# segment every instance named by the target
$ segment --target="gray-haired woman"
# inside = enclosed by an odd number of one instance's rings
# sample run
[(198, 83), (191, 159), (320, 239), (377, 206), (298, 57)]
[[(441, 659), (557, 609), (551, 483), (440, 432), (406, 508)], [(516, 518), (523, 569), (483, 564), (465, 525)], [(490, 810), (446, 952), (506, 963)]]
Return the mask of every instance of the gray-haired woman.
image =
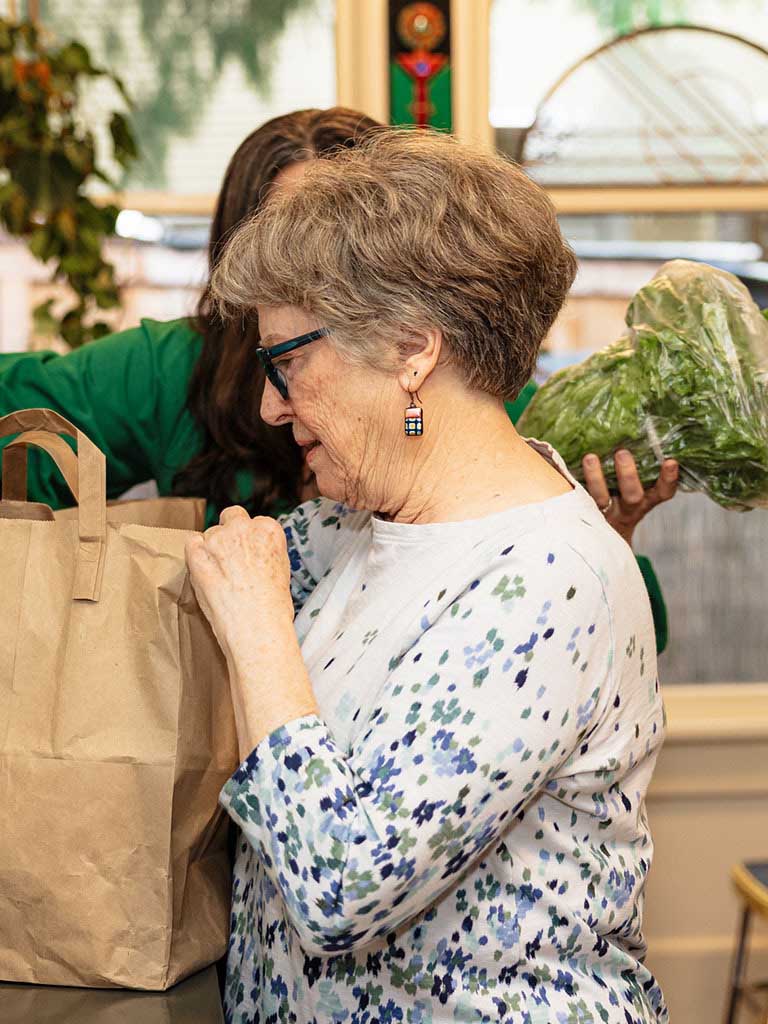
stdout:
[(440, 136), (383, 131), (359, 148), (313, 164), (234, 236), (213, 285), (231, 313), (257, 312), (268, 379), (261, 410), (269, 424), (290, 424), (324, 495), (276, 523), (233, 508), (187, 551), (196, 591), (227, 656), (243, 762), (221, 796), (241, 832), (235, 878), (226, 999), (229, 1021), (367, 1022), (404, 1021), (647, 1022), (667, 1019), (662, 994), (643, 962), (642, 894), (652, 852), (643, 801), (664, 728), (648, 596), (631, 553), (550, 448), (519, 437), (503, 409), (530, 377), (540, 342), (560, 308), (576, 268), (546, 196), (515, 166)]

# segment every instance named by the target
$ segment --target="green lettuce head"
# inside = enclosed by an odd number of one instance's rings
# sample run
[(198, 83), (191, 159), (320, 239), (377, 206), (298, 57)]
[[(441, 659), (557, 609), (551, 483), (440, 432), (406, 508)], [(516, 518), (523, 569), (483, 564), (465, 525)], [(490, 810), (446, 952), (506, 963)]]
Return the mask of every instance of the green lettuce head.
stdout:
[(677, 459), (683, 488), (704, 492), (723, 507), (742, 510), (768, 504), (768, 324), (745, 287), (734, 275), (704, 264), (677, 259), (668, 263), (632, 298), (626, 314), (627, 334), (580, 364), (556, 373), (537, 393), (517, 425), (521, 433), (549, 442), (562, 456), (576, 477), (582, 481), (581, 457), (592, 451), (600, 457), (608, 486), (617, 491), (613, 455), (621, 447), (633, 452), (644, 486), (653, 484), (664, 457)]

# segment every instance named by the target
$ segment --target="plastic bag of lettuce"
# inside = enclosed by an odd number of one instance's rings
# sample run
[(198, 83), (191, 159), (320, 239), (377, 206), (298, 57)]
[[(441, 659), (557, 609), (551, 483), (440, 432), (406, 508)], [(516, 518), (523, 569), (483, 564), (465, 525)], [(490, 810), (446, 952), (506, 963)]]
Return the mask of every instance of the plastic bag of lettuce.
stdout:
[(550, 442), (582, 481), (581, 458), (590, 451), (600, 456), (609, 489), (617, 491), (613, 454), (622, 446), (633, 452), (644, 486), (652, 485), (664, 457), (679, 460), (682, 488), (704, 492), (723, 507), (742, 510), (768, 504), (768, 323), (736, 276), (704, 264), (678, 260), (667, 263), (631, 300), (626, 317), (628, 332), (616, 342), (580, 364), (555, 373), (535, 395), (517, 425), (522, 434)]

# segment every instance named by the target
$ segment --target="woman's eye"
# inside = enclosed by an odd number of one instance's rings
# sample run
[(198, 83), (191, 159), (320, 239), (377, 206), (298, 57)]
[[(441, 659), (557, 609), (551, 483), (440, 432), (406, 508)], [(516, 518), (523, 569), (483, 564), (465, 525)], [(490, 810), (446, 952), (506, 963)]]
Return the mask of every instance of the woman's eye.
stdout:
[(280, 369), (283, 373), (290, 373), (291, 370), (295, 361), (293, 358), (285, 358), (278, 361), (276, 364)]

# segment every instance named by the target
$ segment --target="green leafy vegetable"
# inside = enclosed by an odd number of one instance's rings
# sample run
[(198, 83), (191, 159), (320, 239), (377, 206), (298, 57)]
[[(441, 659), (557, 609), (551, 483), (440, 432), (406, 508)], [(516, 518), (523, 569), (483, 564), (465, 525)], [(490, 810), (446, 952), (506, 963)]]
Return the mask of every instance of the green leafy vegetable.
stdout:
[(556, 373), (535, 395), (519, 423), (520, 432), (549, 442), (560, 453), (577, 478), (583, 480), (581, 458), (590, 451), (599, 455), (609, 488), (617, 490), (613, 459), (616, 449), (627, 448), (634, 455), (644, 486), (653, 484), (663, 458), (675, 458), (680, 462), (682, 487), (703, 492), (725, 508), (745, 509), (768, 504), (768, 324), (743, 284), (731, 274), (703, 264), (677, 260), (666, 264), (631, 300), (626, 317), (628, 334), (582, 363)]

